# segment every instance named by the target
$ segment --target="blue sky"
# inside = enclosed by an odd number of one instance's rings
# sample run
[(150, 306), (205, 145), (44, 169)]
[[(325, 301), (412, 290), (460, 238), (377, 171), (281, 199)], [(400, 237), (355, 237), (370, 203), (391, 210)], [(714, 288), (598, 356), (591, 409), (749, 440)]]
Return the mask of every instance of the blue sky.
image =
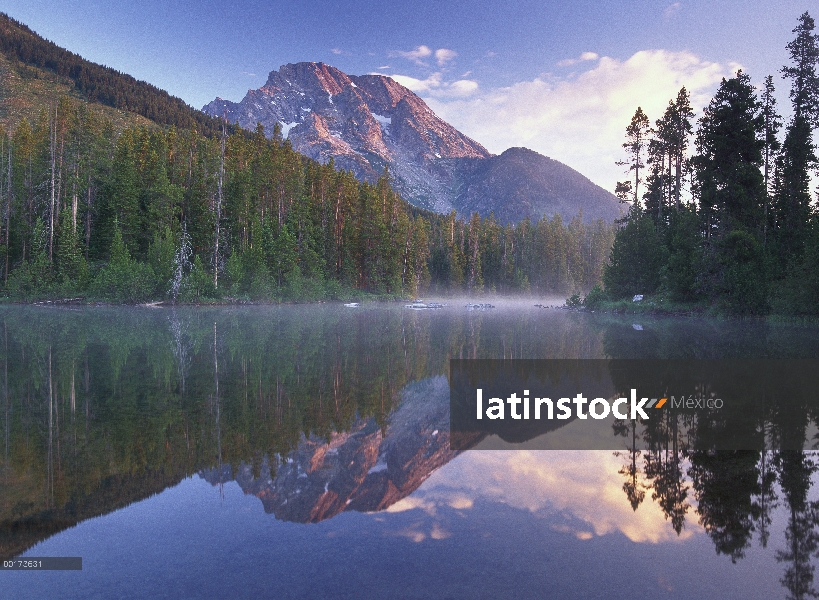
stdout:
[(766, 74), (776, 75), (782, 112), (788, 114), (787, 83), (777, 78), (798, 16), (809, 8), (804, 1), (639, 1), (633, 2), (595, 1), (554, 2), (466, 0), (393, 2), (284, 0), (276, 1), (244, 0), (200, 2), (128, 2), (93, 0), (2, 0), (0, 9), (45, 37), (85, 57), (153, 83), (199, 108), (217, 96), (239, 101), (248, 89), (262, 86), (269, 72), (288, 62), (323, 61), (351, 74), (379, 72), (395, 77), (422, 96), (444, 118), (497, 154), (509, 146), (526, 146), (569, 164), (609, 190), (622, 175), (613, 162), (621, 157), (622, 133), (638, 104), (655, 120), (682, 84), (691, 89), (698, 109), (708, 100), (721, 79), (741, 65), (758, 84)]

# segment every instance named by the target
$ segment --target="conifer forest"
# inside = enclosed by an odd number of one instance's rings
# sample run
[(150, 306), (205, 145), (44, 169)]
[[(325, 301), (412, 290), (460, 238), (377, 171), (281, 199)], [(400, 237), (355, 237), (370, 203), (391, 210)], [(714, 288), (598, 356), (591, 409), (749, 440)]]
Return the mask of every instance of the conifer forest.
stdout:
[(799, 17), (792, 41), (786, 46), (791, 62), (780, 71), (790, 85), (791, 117), (784, 123), (777, 106), (772, 75), (767, 76), (761, 86), (755, 87), (749, 74), (741, 71), (724, 80), (696, 123), (687, 90), (683, 87), (654, 125), (639, 107), (626, 130), (626, 159), (622, 162), (631, 178), (617, 184), (617, 195), (631, 203), (629, 214), (618, 231), (603, 278), (604, 288), (596, 287), (585, 302), (592, 307), (607, 299), (623, 299), (635, 294), (656, 295), (672, 302), (707, 305), (732, 314), (767, 314), (816, 315), (819, 311), (819, 224), (811, 175), (816, 174), (817, 158), (813, 135), (819, 125), (819, 40), (812, 17), (806, 12)]

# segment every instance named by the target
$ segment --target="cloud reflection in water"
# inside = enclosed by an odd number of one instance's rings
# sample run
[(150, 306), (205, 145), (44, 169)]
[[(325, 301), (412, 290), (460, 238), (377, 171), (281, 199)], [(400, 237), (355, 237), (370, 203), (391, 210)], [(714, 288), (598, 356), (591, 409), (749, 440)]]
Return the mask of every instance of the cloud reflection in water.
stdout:
[(554, 518), (559, 515), (585, 523), (587, 527), (573, 528), (561, 523), (555, 524), (554, 529), (573, 533), (579, 540), (619, 532), (633, 542), (653, 544), (688, 539), (703, 528), (690, 518), (678, 537), (658, 505), (653, 502), (645, 502), (636, 511), (632, 510), (622, 490), (622, 479), (618, 473), (622, 460), (608, 451), (468, 451), (435, 472), (417, 492), (387, 509), (390, 513), (419, 509), (434, 518), (437, 506), (446, 505), (459, 510), (469, 510), (479, 501), (500, 503), (547, 518)]

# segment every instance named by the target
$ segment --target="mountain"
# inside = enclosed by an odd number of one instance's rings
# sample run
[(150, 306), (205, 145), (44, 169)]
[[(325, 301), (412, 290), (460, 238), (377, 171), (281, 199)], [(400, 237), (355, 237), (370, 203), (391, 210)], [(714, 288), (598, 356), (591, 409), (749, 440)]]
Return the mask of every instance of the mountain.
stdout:
[(389, 164), (398, 192), (418, 206), (446, 213), (454, 206), (446, 170), (439, 165), (440, 159), (487, 158), (491, 156), (487, 150), (436, 116), (418, 96), (388, 77), (377, 75), (351, 76), (323, 63), (299, 63), (282, 66), (280, 70), (271, 72), (266, 84), (258, 90), (251, 90), (239, 104), (218, 98), (203, 108), (204, 112), (213, 116), (226, 116), (229, 121), (251, 130), (260, 122), (270, 136), (276, 123), (281, 123), (283, 136), (290, 140), (294, 149), (323, 163), (333, 159), (337, 167), (353, 171), (360, 180), (375, 182)]
[(567, 221), (581, 210), (587, 220), (599, 218), (610, 221), (620, 215), (620, 205), (615, 197), (569, 167), (530, 150), (514, 148), (496, 156), (434, 114), (421, 98), (389, 77), (377, 74), (352, 76), (324, 63), (286, 64), (270, 74), (265, 85), (256, 90), (249, 90), (243, 101), (236, 103), (218, 98), (204, 107), (203, 112), (215, 117), (225, 116), (230, 122), (252, 130), (260, 123), (271, 137), (277, 122), (294, 149), (323, 163), (333, 160), (336, 167), (350, 170), (361, 180), (375, 182), (388, 165), (395, 189), (414, 205), (441, 213), (455, 210), (463, 216), (476, 211), (487, 217), (492, 211), (502, 223), (559, 214)]
[(481, 160), (470, 159), (458, 161), (455, 177), (458, 192), (456, 204), (459, 212), (466, 214), (479, 213), (486, 216), (493, 210), (500, 223), (516, 222), (525, 216), (532, 218), (560, 213), (565, 223), (581, 211), (586, 220), (601, 218), (609, 222), (620, 216), (620, 205), (617, 198), (567, 165), (525, 148), (510, 148), (500, 155)]

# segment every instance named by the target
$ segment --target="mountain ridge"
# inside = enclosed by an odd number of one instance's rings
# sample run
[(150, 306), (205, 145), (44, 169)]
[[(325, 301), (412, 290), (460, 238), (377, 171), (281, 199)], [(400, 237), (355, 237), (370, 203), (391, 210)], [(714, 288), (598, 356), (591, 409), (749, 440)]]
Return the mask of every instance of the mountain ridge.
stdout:
[(438, 117), (421, 98), (395, 80), (381, 74), (349, 75), (325, 63), (304, 62), (284, 65), (277, 71), (271, 71), (265, 84), (257, 90), (250, 90), (239, 103), (218, 98), (203, 107), (203, 112), (251, 130), (261, 123), (269, 138), (279, 132), (299, 152), (322, 163), (333, 160), (336, 167), (352, 171), (360, 180), (375, 182), (388, 167), (395, 188), (413, 205), (440, 213), (455, 211), (463, 217), (476, 212), (485, 217), (492, 213), (503, 223), (560, 215), (567, 221), (581, 212), (585, 220), (600, 218), (612, 222), (621, 212), (617, 198), (564, 164), (527, 149), (510, 149), (499, 155), (493, 155), (481, 145)]

